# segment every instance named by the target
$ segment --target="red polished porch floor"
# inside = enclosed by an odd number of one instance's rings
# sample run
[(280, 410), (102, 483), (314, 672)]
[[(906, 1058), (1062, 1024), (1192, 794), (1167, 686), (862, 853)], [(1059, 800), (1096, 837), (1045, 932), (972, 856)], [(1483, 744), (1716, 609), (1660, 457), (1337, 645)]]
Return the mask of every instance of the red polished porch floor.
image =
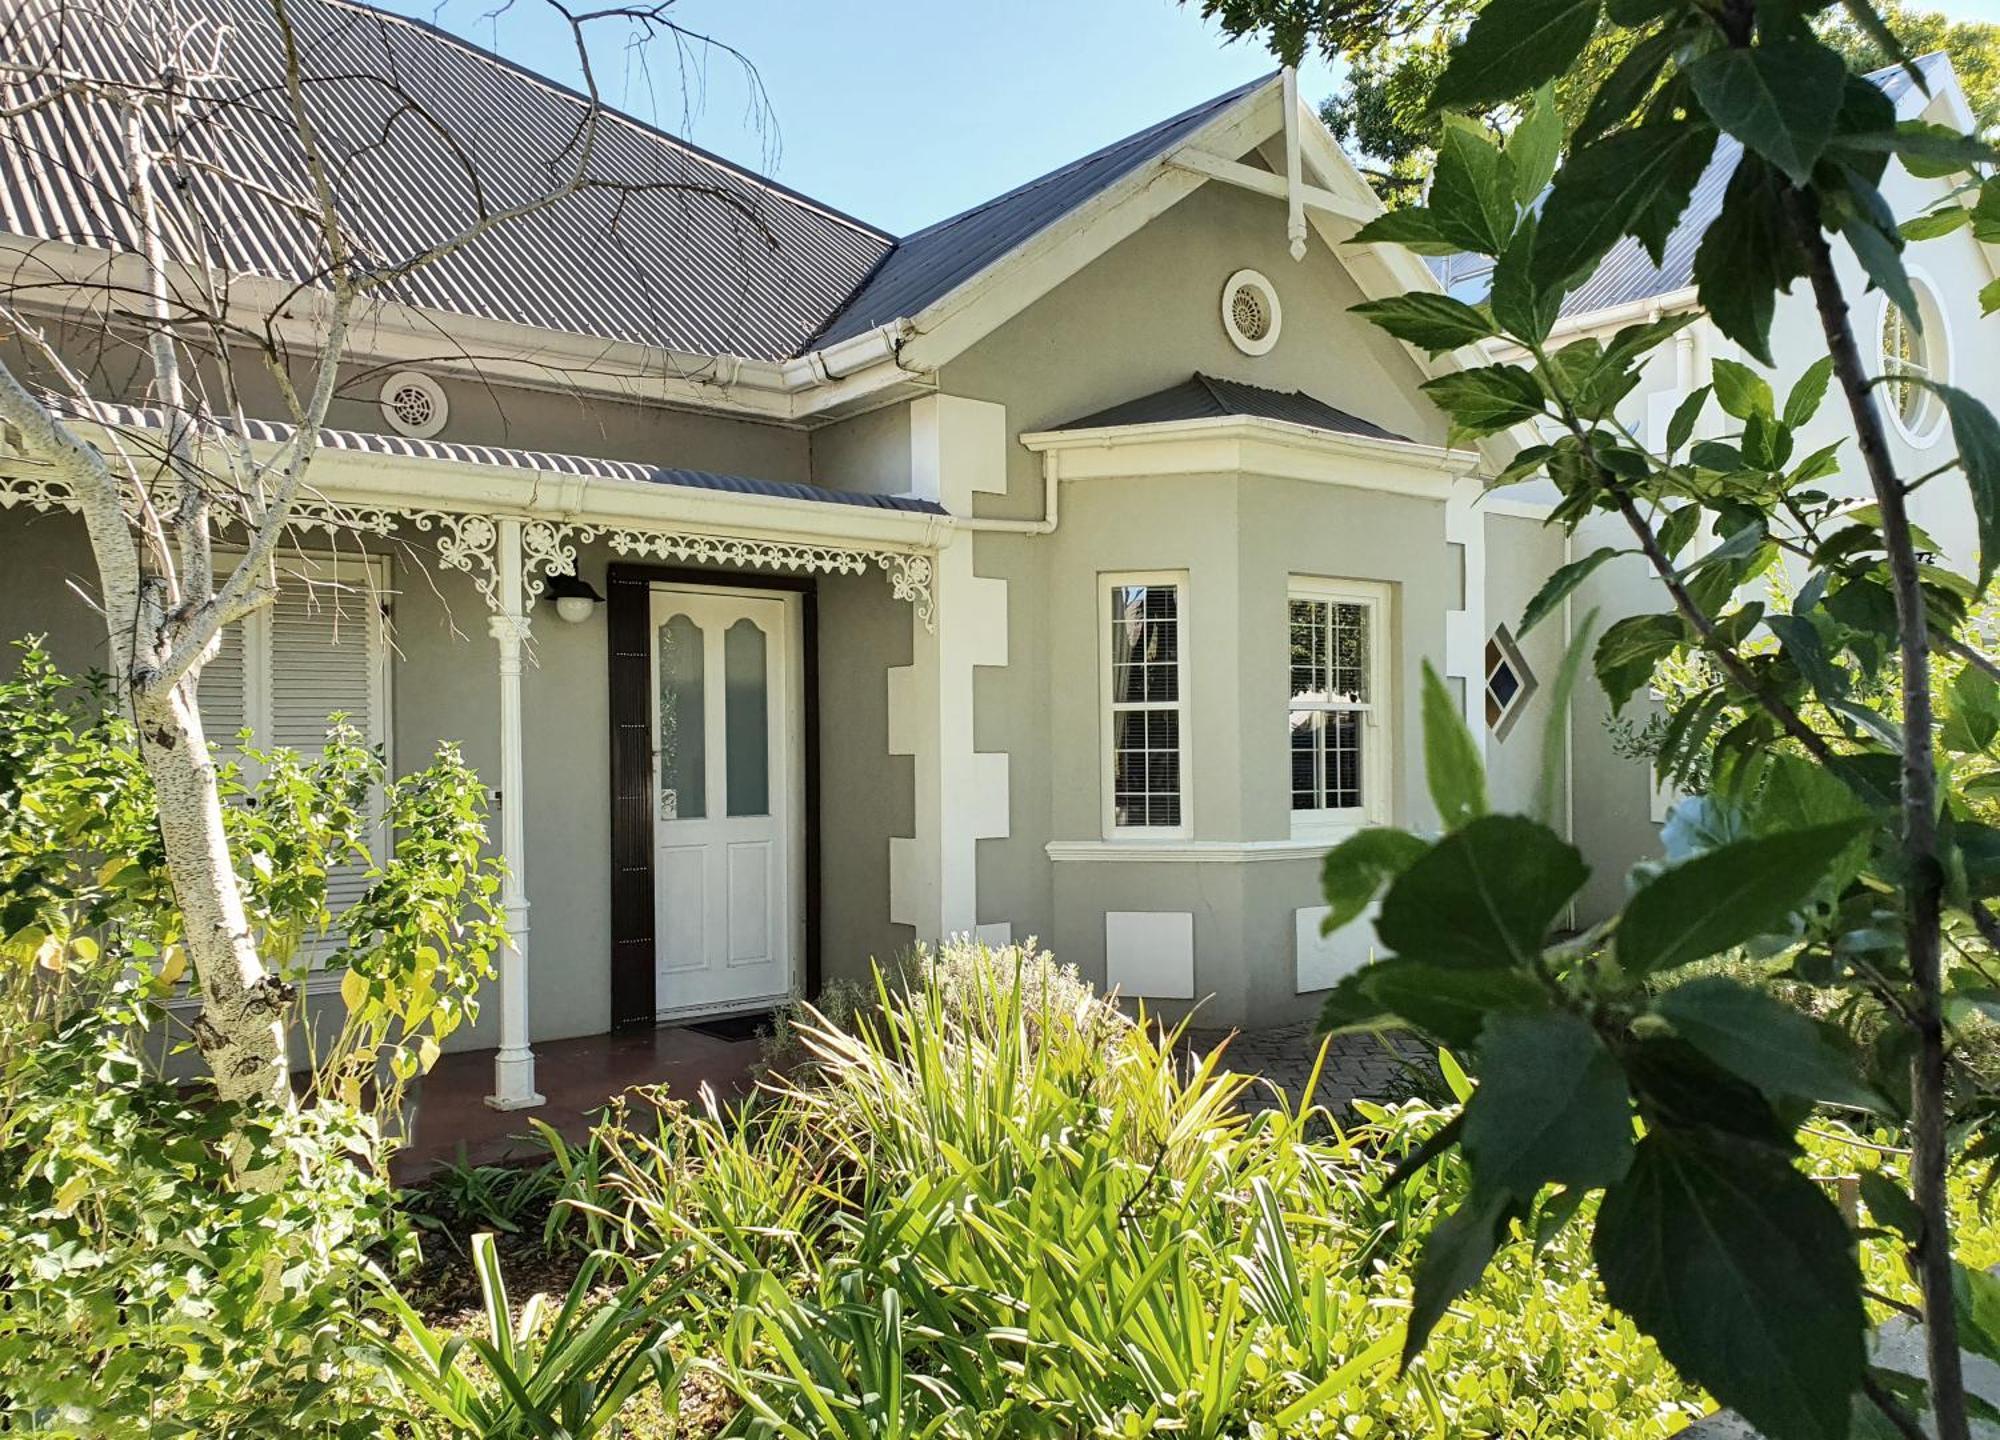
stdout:
[(542, 1119), (573, 1141), (586, 1135), (594, 1116), (612, 1097), (636, 1085), (666, 1084), (672, 1094), (692, 1103), (704, 1082), (722, 1096), (748, 1090), (759, 1047), (754, 1040), (726, 1041), (681, 1026), (656, 1028), (536, 1044), (536, 1085), (548, 1103), (531, 1110), (499, 1111), (484, 1103), (492, 1088), (494, 1050), (446, 1054), (422, 1081), (413, 1141), (394, 1158), (394, 1177), (403, 1184), (418, 1180), (439, 1166), (460, 1159), (475, 1165), (530, 1158), (542, 1152), (529, 1120)]

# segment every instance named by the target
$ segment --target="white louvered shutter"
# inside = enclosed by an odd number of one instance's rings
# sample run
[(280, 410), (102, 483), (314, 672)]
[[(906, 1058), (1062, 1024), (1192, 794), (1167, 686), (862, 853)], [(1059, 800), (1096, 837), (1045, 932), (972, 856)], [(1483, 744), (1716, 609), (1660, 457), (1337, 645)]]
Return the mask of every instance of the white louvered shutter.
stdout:
[(237, 747), (237, 736), (246, 724), (252, 723), (244, 625), (239, 623), (225, 628), (217, 652), (202, 669), (197, 682), (197, 704), (205, 739), (224, 754), (233, 754)]
[[(321, 752), (330, 716), (343, 713), (369, 747), (383, 744), (387, 733), (383, 677), (386, 640), (381, 609), (384, 596), (381, 573), (370, 562), (346, 558), (289, 561), (276, 601), (261, 617), (268, 634), (268, 716), (258, 732), (259, 745), (313, 755)], [(357, 863), (341, 866), (328, 877), (328, 907), (337, 915), (362, 895), (367, 866)]]

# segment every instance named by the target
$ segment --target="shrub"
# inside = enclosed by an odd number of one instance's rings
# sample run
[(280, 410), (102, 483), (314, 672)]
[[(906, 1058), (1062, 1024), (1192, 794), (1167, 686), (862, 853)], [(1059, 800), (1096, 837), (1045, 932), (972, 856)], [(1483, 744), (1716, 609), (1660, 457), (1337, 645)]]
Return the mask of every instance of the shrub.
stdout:
[(1246, 1113), (1238, 1103), (1249, 1080), (1179, 1055), (1172, 1035), (1128, 1020), (1043, 955), (956, 945), (912, 968), (907, 989), (886, 980), (849, 1029), (805, 1021), (799, 1037), (814, 1062), (808, 1079), (774, 1082), (739, 1122), (712, 1104), (692, 1111), (659, 1095), (637, 1097), (602, 1130), (590, 1209), (642, 1256), (690, 1246), (685, 1355), (740, 1405), (729, 1432), (791, 1435), (1124, 1436), (1163, 1430), (1197, 1436), (1262, 1434), (1664, 1436), (1706, 1407), (1642, 1337), (1596, 1298), (1580, 1233), (1545, 1214), (1542, 1250), (1513, 1245), (1406, 1377), (1395, 1370), (1409, 1303), (1407, 1245), (1463, 1194), (1465, 1173), (1449, 1160), (1385, 1191), (1383, 1177), (1444, 1125), (1448, 1113), (1419, 1103), (1364, 1107), (1360, 1123), (1340, 1130), (1320, 1111)]
[[(493, 863), (483, 858), (483, 791), (454, 751), (443, 749), (427, 769), (392, 780), (348, 728), (335, 724), (322, 755), (256, 754), (256, 784), (234, 766), (224, 769), (225, 817), (259, 946), (282, 977), (300, 981), (316, 955), (343, 972), (344, 1021), (309, 1057), (306, 1094), (296, 1108), (228, 1106), (201, 1085), (180, 1089), (161, 1078), (160, 1057), (183, 1042), (171, 1003), (186, 972), (181, 923), (130, 726), (95, 685), (72, 683), (29, 646), (14, 678), (0, 682), (0, 1429), (95, 1436), (376, 1434), (381, 1330), (370, 1314), (372, 1262), (401, 1255), (404, 1235), (383, 1176), (388, 1152), (377, 1120), (471, 1008), (471, 991), (499, 940)], [(339, 864), (367, 860), (365, 894), (337, 915), (329, 906), (328, 876)], [(392, 834), (380, 865), (368, 840), (378, 823)], [(379, 818), (366, 801), (380, 788)]]

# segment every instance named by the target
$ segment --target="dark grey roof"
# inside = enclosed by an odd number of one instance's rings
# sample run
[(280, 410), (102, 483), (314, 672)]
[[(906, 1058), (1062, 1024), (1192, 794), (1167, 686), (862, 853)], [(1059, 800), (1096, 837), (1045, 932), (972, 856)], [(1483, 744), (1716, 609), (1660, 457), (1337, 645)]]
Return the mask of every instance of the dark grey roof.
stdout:
[(1132, 171), (1170, 149), (1239, 100), (1270, 82), (1268, 74), (1114, 143), (998, 197), (903, 238), (815, 340), (820, 344), (836, 342), (897, 318), (915, 314)]
[[(401, 281), (391, 298), (438, 310), (698, 353), (780, 360), (917, 312), (1267, 81), (1242, 86), (902, 241), (631, 118), (614, 113), (600, 128), (590, 176), (601, 185), (490, 233)], [(580, 95), (435, 27), (351, 0), (290, 0), (311, 111), (356, 245), (379, 262), (401, 261), (454, 234), (476, 216), (544, 195), (573, 164), (585, 102)], [(269, 0), (185, 0), (153, 11), (134, 3), (131, 24), (62, 0), (0, 0), (0, 53), (29, 60), (57, 45), (73, 70), (150, 78), (151, 25), (171, 41), (222, 34), (226, 80), (194, 95), (180, 147), (191, 162), (162, 197), (174, 215), (176, 259), (213, 261), (231, 272), (310, 280), (322, 267), (313, 227), (296, 210), (310, 197), (299, 142), (285, 116), (283, 51)], [(136, 244), (113, 143), (119, 126), (106, 101), (66, 94), (0, 124), (0, 230), (127, 252)]]
[(1160, 391), (1122, 403), (1052, 428), (1069, 430), (1238, 416), (1274, 420), (1339, 433), (1410, 443), (1408, 438), (1366, 421), (1301, 392), (1282, 392), (1196, 373), (1189, 380)]
[[(383, 455), (434, 462), (452, 462), (549, 474), (621, 480), (843, 506), (941, 515), (947, 513), (938, 502), (909, 496), (871, 494), (813, 485), (595, 457), (411, 437), (377, 432), (327, 428), (320, 432), (319, 444), (325, 450)], [(81, 419), (129, 431), (164, 431), (166, 414), (161, 409), (98, 402), (83, 408), (66, 397), (52, 394), (47, 397), (54, 407)], [(219, 426), (247, 440), (283, 444), (293, 436), (295, 427), (279, 421), (222, 419)]]

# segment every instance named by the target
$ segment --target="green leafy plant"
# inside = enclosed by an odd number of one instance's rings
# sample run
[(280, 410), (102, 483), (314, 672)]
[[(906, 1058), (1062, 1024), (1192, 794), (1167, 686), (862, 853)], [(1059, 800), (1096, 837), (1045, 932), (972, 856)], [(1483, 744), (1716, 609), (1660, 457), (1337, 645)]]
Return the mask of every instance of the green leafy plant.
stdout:
[[(1956, 1300), (1968, 1283), (1952, 1252), (1947, 1150), (1979, 1136), (1992, 1107), (1954, 1057), (1953, 994), (1984, 989), (1999, 933), (1985, 821), (1942, 747), (1986, 748), (1994, 711), (1979, 696), (2000, 671), (1960, 630), (2000, 558), (2000, 426), (1977, 399), (1926, 377), (1871, 378), (1856, 342), (1836, 242), (1914, 328), (1924, 323), (1901, 257), (1908, 240), (1879, 189), (1892, 157), (1917, 176), (1964, 176), (1952, 205), (1920, 221), (1918, 234), (1981, 223), (1997, 153), (1979, 138), (1909, 122), (1817, 32), (1818, 0), (1488, 0), (1438, 78), (1428, 103), (1446, 114), (1428, 201), (1370, 222), (1354, 238), (1485, 256), (1492, 282), (1483, 304), (1436, 295), (1394, 296), (1359, 307), (1381, 329), (1431, 354), (1461, 356), (1425, 386), (1463, 438), (1520, 445), (1493, 484), (1545, 476), (1561, 494), (1552, 522), (1569, 530), (1602, 515), (1630, 532), (1630, 548), (1602, 547), (1554, 573), (1523, 617), (1525, 629), (1616, 553), (1643, 556), (1668, 608), (1616, 620), (1597, 641), (1593, 668), (1615, 710), (1670, 661), (1698, 676), (1656, 740), (1663, 769), (1710, 778), (1701, 823), (1680, 825), (1672, 864), (1648, 869), (1620, 913), (1576, 939), (1550, 941), (1586, 875), (1581, 856), (1542, 824), (1492, 813), (1451, 750), (1443, 707), (1426, 706), (1433, 796), (1448, 832), (1438, 841), (1373, 837), (1333, 852), (1326, 887), (1338, 923), (1379, 895), (1383, 958), (1342, 985), (1327, 1021), (1408, 1023), (1464, 1050), (1481, 1082), (1449, 1138), (1471, 1162), (1472, 1193), (1428, 1241), (1407, 1361), (1432, 1321), (1479, 1277), (1511, 1222), (1546, 1193), (1602, 1193), (1592, 1243), (1607, 1294), (1688, 1374), (1778, 1439), (1847, 1436), (1857, 1415), (1914, 1433), (1906, 1392), (1868, 1366), (1860, 1274), (1835, 1207), (1798, 1170), (1798, 1123), (1814, 1104), (1866, 1109), (1907, 1133), (1912, 1193), (1896, 1211), (1921, 1281), (1932, 1409), (1944, 1440), (1969, 1435), (1959, 1344), (1987, 1345), (1987, 1318)], [(1629, 235), (1657, 262), (1725, 135), (1742, 149), (1692, 263), (1700, 308), (1557, 343), (1561, 300)], [(1723, 357), (1650, 448), (1617, 418), (1648, 354), (1702, 313), (1756, 365), (1769, 367), (1778, 296), (1805, 281), (1826, 354), (1787, 383)], [(1787, 956), (1794, 975), (1846, 991), (1881, 1021), (1866, 1051), (1759, 988), (1720, 977), (1663, 987), (1679, 966), (1742, 948)], [(1543, 118), (1524, 119), (1505, 140), (1453, 111), (1504, 102), (1535, 118), (1553, 113), (1547, 86), (1608, 34), (1631, 53), (1553, 148)], [(1880, 409), (1879, 384), (1929, 387), (1951, 424), (1957, 456), (1920, 477), (1896, 474)], [(1977, 568), (1957, 575), (1909, 519), (1910, 492), (1958, 472), (1979, 529)], [(1845, 407), (1866, 496), (1838, 485), (1840, 446), (1799, 454), (1799, 436), (1831, 392)], [(1247, 0), (1224, 19), (1297, 49), (1300, 12)], [(1941, 733), (1932, 687), (1939, 654), (1971, 671), (1953, 734)], [(1868, 0), (1848, 0), (1851, 19), (1920, 88), (1925, 79)], [(1393, 29), (1417, 7), (1395, 2), (1329, 18), (1328, 33)]]
[[(516, 1437), (565, 1437), (569, 1440), (610, 1440), (624, 1433), (618, 1417), (642, 1386), (653, 1385), (669, 1396), (678, 1391), (682, 1367), (667, 1352), (675, 1328), (665, 1318), (678, 1298), (670, 1276), (679, 1254), (671, 1251), (644, 1268), (603, 1252), (588, 1256), (559, 1307), (550, 1310), (545, 1294), (533, 1294), (516, 1316), (511, 1306), (492, 1234), (483, 1232), (472, 1238), (472, 1259), (482, 1290), (484, 1333), (447, 1333), (434, 1328), (389, 1285), (381, 1286), (381, 1301), (400, 1326), (401, 1345), (386, 1349), (381, 1356), (411, 1419), (421, 1433), (478, 1440), (512, 1440)], [(599, 1293), (600, 1276), (621, 1277), (608, 1295)]]

